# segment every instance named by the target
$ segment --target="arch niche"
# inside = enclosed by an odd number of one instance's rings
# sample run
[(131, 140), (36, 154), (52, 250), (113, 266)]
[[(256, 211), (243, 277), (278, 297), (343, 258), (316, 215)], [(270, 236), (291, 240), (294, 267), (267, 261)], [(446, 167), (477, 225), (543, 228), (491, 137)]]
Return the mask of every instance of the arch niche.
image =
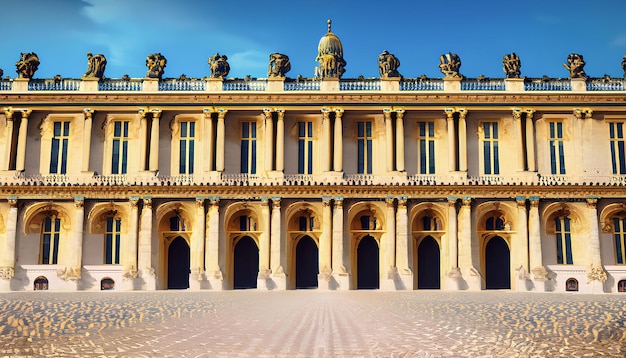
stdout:
[(385, 208), (378, 203), (357, 203), (350, 208), (348, 212), (350, 225), (350, 232), (352, 239), (351, 264), (352, 268), (352, 287), (358, 289), (376, 289), (380, 288), (381, 267), (380, 266), (380, 247), (381, 239), (385, 230), (385, 224), (382, 213), (385, 213)]

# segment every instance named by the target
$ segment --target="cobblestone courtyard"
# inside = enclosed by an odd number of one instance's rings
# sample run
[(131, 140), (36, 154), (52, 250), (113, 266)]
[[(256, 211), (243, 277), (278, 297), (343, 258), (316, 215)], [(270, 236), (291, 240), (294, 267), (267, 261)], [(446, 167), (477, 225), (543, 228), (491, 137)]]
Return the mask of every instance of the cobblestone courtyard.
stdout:
[(0, 295), (0, 356), (123, 357), (229, 357), (233, 356), (254, 357), (364, 356), (451, 357), (563, 357), (602, 356), (623, 357), (626, 353), (626, 295), (543, 294), (489, 291), (485, 292), (390, 292), (368, 291), (330, 292), (304, 290), (275, 292), (259, 291), (193, 292), (186, 291), (69, 293), (39, 292), (8, 293)]

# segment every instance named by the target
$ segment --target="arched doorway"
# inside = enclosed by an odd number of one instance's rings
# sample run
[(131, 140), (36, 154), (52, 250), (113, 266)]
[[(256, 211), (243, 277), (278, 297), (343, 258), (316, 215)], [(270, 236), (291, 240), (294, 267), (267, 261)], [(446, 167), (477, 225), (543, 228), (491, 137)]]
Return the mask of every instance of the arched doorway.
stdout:
[(318, 283), (317, 279), (319, 271), (319, 251), (317, 245), (311, 237), (305, 236), (299, 240), (296, 249), (296, 289), (316, 288), (318, 287)]
[(359, 243), (357, 250), (357, 289), (379, 289), (379, 249), (377, 241), (373, 237), (368, 235), (363, 238)]
[(190, 249), (185, 239), (179, 236), (174, 239), (170, 244), (168, 250), (168, 289), (185, 289), (189, 288), (190, 260)]
[(255, 241), (248, 236), (246, 236), (237, 241), (234, 250), (234, 263), (233, 267), (234, 273), (233, 275), (234, 279), (234, 289), (244, 289), (257, 288), (257, 281), (259, 266), (259, 250)]
[(417, 289), (440, 289), (440, 251), (439, 246), (435, 239), (430, 236), (428, 236), (421, 241), (417, 250), (417, 260), (418, 274)]
[(43, 276), (40, 276), (36, 278), (34, 282), (34, 290), (48, 290), (48, 280), (47, 278)]
[(510, 276), (510, 253), (509, 248), (505, 240), (499, 236), (495, 236), (488, 241), (485, 250), (485, 271), (486, 289), (511, 289)]

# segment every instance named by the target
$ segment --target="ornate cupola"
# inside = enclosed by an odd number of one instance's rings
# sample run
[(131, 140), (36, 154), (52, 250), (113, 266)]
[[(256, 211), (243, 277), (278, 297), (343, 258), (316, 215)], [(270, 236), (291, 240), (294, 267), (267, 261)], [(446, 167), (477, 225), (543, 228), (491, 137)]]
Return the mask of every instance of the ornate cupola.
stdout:
[(315, 78), (340, 78), (345, 71), (346, 62), (343, 58), (343, 48), (340, 40), (331, 30), (331, 21), (329, 18), (328, 23), (328, 31), (320, 40), (318, 46), (318, 54), (315, 60), (320, 63), (319, 67), (316, 67), (316, 71)]

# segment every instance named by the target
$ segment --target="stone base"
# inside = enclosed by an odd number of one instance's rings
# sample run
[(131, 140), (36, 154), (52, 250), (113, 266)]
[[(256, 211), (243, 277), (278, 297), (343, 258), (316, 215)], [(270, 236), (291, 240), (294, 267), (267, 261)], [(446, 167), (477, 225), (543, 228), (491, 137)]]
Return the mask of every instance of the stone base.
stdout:
[(0, 279), (0, 292), (7, 292), (11, 291), (11, 280), (9, 279)]
[(350, 274), (346, 273), (337, 273), (333, 274), (330, 281), (329, 282), (329, 289), (333, 290), (346, 291), (350, 289)]
[(408, 273), (406, 272), (400, 272), (397, 277), (396, 280), (396, 289), (399, 290), (412, 290), (416, 288), (414, 286), (413, 288), (414, 282), (414, 278), (413, 274), (409, 269)]
[(546, 280), (542, 280), (536, 279), (531, 281), (533, 286), (532, 291), (537, 292), (546, 292)]
[(589, 283), (590, 290), (592, 294), (599, 294), (604, 293), (604, 286), (603, 282), (596, 280), (594, 280), (590, 282)]
[(202, 284), (203, 280), (199, 280), (196, 278), (194, 278), (190, 277), (189, 282), (189, 290), (196, 291), (198, 291), (202, 289)]
[(216, 291), (220, 291), (224, 290), (224, 284), (223, 277), (221, 273), (221, 271), (217, 271), (217, 272), (213, 274), (208, 274), (206, 271), (205, 274), (206, 279), (205, 284), (208, 284), (208, 287), (205, 288), (208, 289)]
[(286, 290), (287, 286), (286, 277), (285, 275), (277, 275), (275, 276), (271, 276), (267, 281), (267, 286), (268, 290)]
[(466, 288), (464, 289), (471, 291), (478, 291), (482, 290), (482, 278), (479, 271), (473, 267), (471, 268), (462, 268), (461, 271), (462, 276), (465, 280)]
[(139, 280), (141, 281), (141, 290), (153, 291), (156, 290), (156, 278), (154, 274), (150, 272), (143, 271), (140, 276)]
[(462, 277), (461, 272), (459, 268), (452, 268), (448, 273), (446, 277), (446, 281), (445, 285), (447, 290), (453, 291), (457, 291), (466, 289), (466, 284)]

